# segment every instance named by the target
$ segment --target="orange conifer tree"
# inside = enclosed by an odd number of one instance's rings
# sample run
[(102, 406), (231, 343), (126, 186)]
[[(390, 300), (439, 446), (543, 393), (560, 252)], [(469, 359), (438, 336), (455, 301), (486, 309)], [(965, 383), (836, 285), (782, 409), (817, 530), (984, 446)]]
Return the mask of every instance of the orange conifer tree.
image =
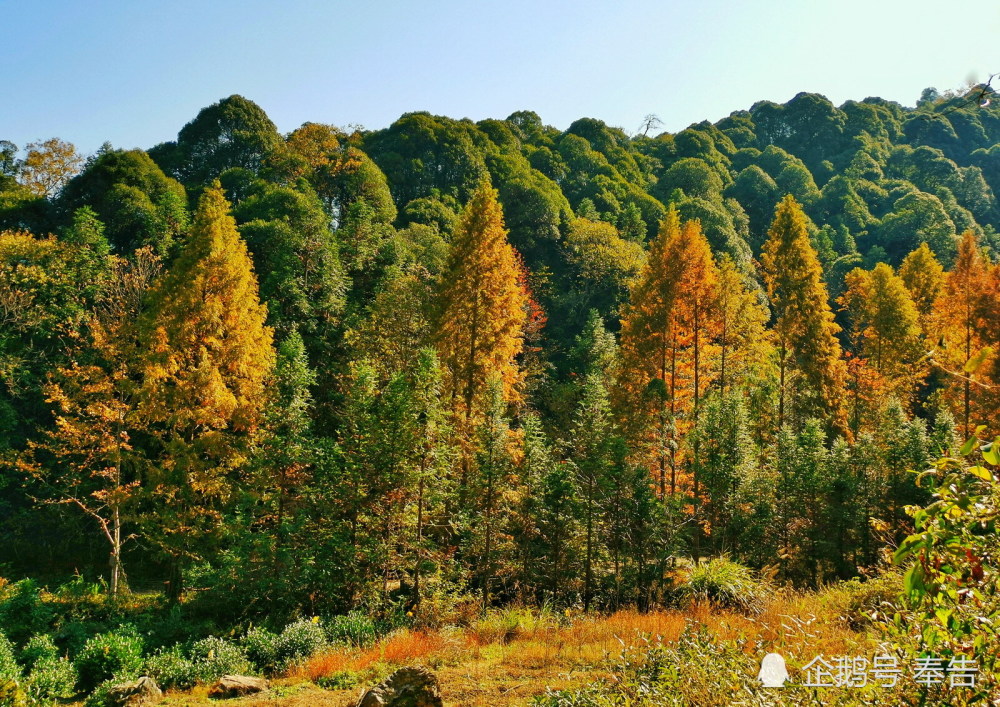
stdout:
[(444, 370), (444, 393), (451, 400), (453, 410), (469, 424), (477, 423), (487, 404), (486, 383), (491, 375), (499, 376), (503, 399), (510, 403), (518, 399), (521, 376), (517, 359), (523, 348), (527, 316), (528, 295), (522, 283), (522, 270), (517, 252), (508, 242), (497, 191), (484, 182), (473, 195), (463, 213), (451, 246), (448, 262), (443, 274), (438, 323), (438, 346)]
[[(792, 409), (801, 422), (810, 417), (818, 417), (828, 421), (828, 427), (834, 431), (843, 431), (845, 427), (843, 398), (846, 369), (836, 334), (841, 328), (835, 323), (817, 254), (809, 239), (805, 214), (793, 196), (788, 195), (778, 204), (762, 256), (764, 276), (773, 311), (775, 337), (779, 360), (779, 425), (786, 423), (787, 408), (786, 399), (790, 400)], [(801, 385), (790, 386), (793, 377), (801, 379)]]
[(266, 391), (265, 386), (275, 365), (272, 330), (265, 325), (266, 306), (259, 301), (257, 281), (245, 243), (240, 237), (218, 182), (202, 194), (190, 234), (176, 262), (152, 290), (142, 331), (147, 343), (138, 415), (157, 444), (148, 490), (159, 503), (149, 528), (155, 541), (175, 563), (170, 588), (174, 597), (180, 592), (180, 561), (198, 556), (204, 542), (217, 531), (223, 506), (246, 457), (247, 445), (261, 423)]
[(990, 327), (996, 327), (995, 320), (989, 321), (985, 315), (989, 310), (998, 308), (991, 294), (992, 287), (991, 267), (980, 252), (975, 234), (966, 230), (961, 239), (954, 268), (946, 275), (941, 294), (936, 303), (933, 316), (935, 333), (943, 347), (936, 355), (936, 361), (949, 375), (949, 382), (944, 391), (944, 397), (962, 424), (963, 434), (967, 437), (971, 434), (975, 423), (980, 421), (979, 399), (985, 383), (977, 379), (981, 371), (988, 371), (994, 364), (995, 353), (984, 336)]

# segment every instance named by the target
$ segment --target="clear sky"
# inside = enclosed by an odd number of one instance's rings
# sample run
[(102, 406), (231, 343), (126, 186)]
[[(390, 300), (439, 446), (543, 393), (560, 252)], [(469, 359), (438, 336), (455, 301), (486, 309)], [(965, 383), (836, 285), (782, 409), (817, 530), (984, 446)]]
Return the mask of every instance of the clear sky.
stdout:
[(953, 88), (1000, 70), (1000, 2), (989, 0), (947, 2), (923, 0), (625, 0), (609, 1), (349, 0), (170, 0), (0, 0), (0, 87), (0, 137), (19, 144), (58, 135), (90, 153), (107, 140), (117, 147), (148, 147), (170, 138), (204, 106), (237, 92), (260, 104), (284, 133), (306, 121), (383, 128), (405, 112), (424, 110), (457, 118), (502, 118), (519, 109), (535, 110), (546, 123), (562, 129), (579, 117), (595, 117), (635, 133), (646, 115), (654, 112), (671, 132), (703, 119), (714, 121), (763, 99), (785, 102), (801, 90), (823, 93), (836, 103), (876, 95), (912, 106), (924, 87)]

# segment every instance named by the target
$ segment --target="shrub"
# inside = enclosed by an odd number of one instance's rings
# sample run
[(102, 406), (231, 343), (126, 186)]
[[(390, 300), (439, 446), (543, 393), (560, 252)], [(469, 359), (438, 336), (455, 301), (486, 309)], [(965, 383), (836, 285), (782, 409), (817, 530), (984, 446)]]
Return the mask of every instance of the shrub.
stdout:
[(37, 703), (48, 704), (60, 699), (72, 697), (75, 693), (75, 686), (77, 682), (77, 674), (72, 662), (65, 658), (57, 656), (43, 656), (35, 662), (29, 674), (25, 684), (28, 695)]
[(469, 632), (482, 644), (498, 643), (505, 644), (520, 636), (555, 626), (558, 620), (548, 611), (533, 613), (525, 609), (515, 608), (510, 608), (496, 611), (492, 610), (471, 625)]
[(55, 615), (53, 609), (42, 601), (40, 587), (31, 579), (25, 579), (4, 588), (0, 596), (0, 626), (3, 626), (8, 638), (15, 643), (23, 644), (33, 635), (47, 633)]
[(316, 680), (317, 685), (322, 688), (328, 690), (340, 690), (351, 689), (357, 686), (361, 683), (361, 676), (357, 673), (350, 671), (339, 671), (330, 675), (321, 677)]
[(429, 576), (427, 580), (420, 602), (414, 610), (412, 625), (418, 628), (441, 628), (448, 625), (466, 626), (471, 624), (480, 616), (482, 605), (480, 598), (466, 592), (463, 585), (445, 580), (439, 576)]
[(22, 651), (22, 662), (29, 676), (23, 683), (28, 697), (36, 704), (48, 704), (57, 699), (70, 697), (74, 694), (77, 677), (76, 672), (71, 662), (59, 656), (59, 650), (49, 635), (34, 636)]
[(161, 689), (178, 689), (185, 690), (194, 687), (198, 678), (198, 672), (196, 664), (185, 656), (180, 645), (176, 645), (168, 649), (161, 649), (146, 659), (143, 669), (144, 674), (152, 677)]
[(29, 671), (40, 660), (47, 658), (57, 658), (59, 655), (59, 651), (50, 635), (42, 634), (31, 638), (21, 653), (22, 663)]
[(329, 620), (324, 622), (324, 628), (326, 636), (330, 643), (344, 643), (360, 647), (365, 647), (374, 643), (378, 637), (377, 627), (373, 619), (368, 615), (362, 612), (354, 610), (344, 615), (336, 616)]
[(75, 666), (79, 676), (78, 683), (81, 690), (90, 691), (103, 682), (113, 678), (124, 680), (132, 679), (137, 676), (142, 666), (143, 641), (131, 626), (125, 628), (96, 635), (87, 642), (76, 659)]
[(248, 658), (257, 669), (267, 674), (273, 674), (278, 668), (278, 635), (262, 627), (254, 627), (242, 638), (241, 645)]
[(71, 655), (79, 655), (87, 641), (97, 634), (110, 628), (105, 625), (91, 622), (69, 621), (62, 626), (52, 635), (56, 644), (64, 653)]
[(190, 657), (195, 666), (196, 673), (198, 680), (209, 682), (227, 674), (248, 674), (254, 672), (252, 667), (246, 655), (240, 647), (219, 637), (210, 636), (193, 644), (190, 651)]
[(842, 583), (832, 591), (836, 605), (843, 618), (854, 631), (862, 630), (880, 616), (891, 615), (895, 610), (901, 589), (901, 574), (891, 571), (864, 581), (853, 579)]
[[(888, 627), (896, 640), (914, 656), (937, 655), (955, 656), (964, 655), (977, 662), (980, 677), (970, 702), (981, 700), (986, 701), (1000, 693), (1000, 679), (996, 676), (1000, 661), (1000, 638), (995, 627), (1000, 620), (1000, 530), (997, 519), (1000, 514), (1000, 437), (985, 445), (974, 436), (961, 448), (958, 458), (942, 457), (917, 477), (918, 484), (932, 491), (932, 500), (925, 507), (911, 506), (906, 510), (914, 519), (915, 532), (904, 540), (894, 554), (894, 563), (909, 566), (902, 578), (901, 606)], [(975, 433), (980, 436), (986, 428), (979, 427)]]
[(0, 684), (9, 681), (17, 681), (21, 675), (20, 669), (15, 659), (13, 646), (3, 633), (0, 631)]
[(323, 628), (317, 621), (302, 619), (286, 626), (276, 641), (276, 654), (275, 659), (278, 667), (282, 669), (288, 666), (295, 661), (309, 656), (317, 652), (326, 645), (327, 639)]
[(0, 704), (4, 707), (25, 707), (27, 704), (27, 698), (17, 681), (0, 678)]
[(122, 681), (112, 678), (101, 683), (86, 699), (84, 703), (84, 707), (109, 707), (109, 693), (112, 688)]
[(710, 601), (720, 606), (756, 613), (761, 612), (769, 587), (750, 569), (725, 557), (717, 557), (692, 567), (685, 582), (676, 590), (677, 596), (683, 601)]

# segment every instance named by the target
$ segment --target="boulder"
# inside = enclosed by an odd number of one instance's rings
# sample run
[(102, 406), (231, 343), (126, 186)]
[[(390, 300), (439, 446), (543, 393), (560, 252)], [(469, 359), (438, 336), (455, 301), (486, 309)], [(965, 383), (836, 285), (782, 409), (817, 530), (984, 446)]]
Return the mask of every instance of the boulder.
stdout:
[(444, 707), (435, 675), (425, 668), (417, 667), (405, 667), (396, 671), (385, 680), (369, 690), (361, 698), (356, 707)]
[(140, 677), (135, 681), (116, 685), (110, 688), (107, 694), (106, 703), (109, 707), (142, 707), (158, 703), (163, 697), (163, 693), (151, 677)]
[(224, 675), (210, 689), (208, 694), (209, 698), (221, 699), (239, 697), (258, 693), (269, 689), (269, 682), (265, 679), (247, 676), (235, 675)]

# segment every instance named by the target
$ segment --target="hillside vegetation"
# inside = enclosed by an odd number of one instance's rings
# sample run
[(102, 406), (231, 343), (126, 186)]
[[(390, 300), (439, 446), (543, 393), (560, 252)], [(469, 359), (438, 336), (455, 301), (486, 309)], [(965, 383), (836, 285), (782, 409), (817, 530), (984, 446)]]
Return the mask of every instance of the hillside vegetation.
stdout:
[[(752, 630), (753, 618), (783, 602), (826, 602), (841, 583), (886, 588), (881, 602), (822, 620), (838, 651), (885, 643), (900, 655), (974, 655), (986, 671), (994, 606), (996, 433), (1000, 428), (1000, 108), (987, 85), (955, 95), (926, 90), (914, 109), (872, 97), (838, 106), (805, 92), (783, 105), (766, 102), (675, 134), (633, 135), (586, 117), (560, 132), (528, 110), (480, 122), (408, 113), (384, 130), (351, 132), (311, 122), (283, 136), (259, 106), (236, 95), (205, 108), (169, 143), (128, 151), (107, 145), (85, 159), (57, 138), (23, 148), (0, 140), (0, 543), (0, 678), (31, 687), (36, 700), (68, 698), (141, 671), (184, 675), (179, 690), (240, 669), (313, 680), (371, 680), (388, 661), (360, 650), (329, 652), (343, 637), (330, 627), (371, 621), (366, 646), (411, 642), (442, 665), (461, 665), (474, 643), (498, 666), (537, 653), (545, 666), (588, 665), (587, 680), (610, 675), (602, 694), (552, 695), (536, 704), (618, 704), (628, 681), (649, 680), (648, 696), (679, 690), (666, 673), (642, 673), (659, 650), (668, 666), (718, 649), (745, 668), (784, 640), (775, 619)], [(647, 657), (618, 656), (603, 625), (625, 615)], [(514, 622), (511, 637), (481, 639), (488, 620)], [(584, 690), (584, 682), (544, 674), (543, 682)], [(593, 644), (573, 634), (581, 625), (602, 634)]]

